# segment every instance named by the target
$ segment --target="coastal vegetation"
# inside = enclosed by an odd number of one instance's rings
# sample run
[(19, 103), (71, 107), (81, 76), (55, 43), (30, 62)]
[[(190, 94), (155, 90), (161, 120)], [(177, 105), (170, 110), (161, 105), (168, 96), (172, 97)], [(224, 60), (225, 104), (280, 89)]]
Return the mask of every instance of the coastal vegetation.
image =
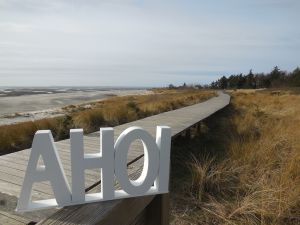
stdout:
[[(300, 224), (300, 122), (300, 89), (295, 87), (291, 88), (286, 87), (279, 89), (250, 89), (226, 90), (232, 97), (230, 105), (200, 123), (200, 129), (191, 129), (191, 136), (179, 136), (172, 143), (170, 192), (171, 200), (171, 224), (176, 225), (192, 224), (237, 225), (293, 225)], [(216, 95), (215, 91), (203, 89), (199, 87), (190, 87), (185, 84), (180, 87), (173, 86), (162, 89), (153, 89), (153, 94), (118, 97), (113, 97), (106, 100), (80, 105), (70, 105), (64, 108), (67, 114), (61, 117), (45, 119), (0, 127), (0, 151), (4, 154), (30, 147), (35, 132), (39, 129), (50, 129), (55, 139), (59, 140), (69, 138), (69, 129), (76, 128), (83, 128), (86, 133), (97, 131), (100, 127), (117, 125), (178, 108), (204, 101)]]
[(267, 73), (253, 73), (252, 68), (248, 74), (238, 73), (240, 74), (233, 74), (229, 76), (223, 76), (217, 80), (205, 85), (195, 84), (189, 84), (183, 83), (183, 85), (176, 86), (172, 84), (169, 84), (169, 89), (183, 89), (187, 87), (192, 87), (200, 89), (202, 88), (211, 89), (252, 89), (275, 88), (283, 88), (300, 87), (300, 68), (298, 67), (291, 72), (283, 71), (276, 65), (271, 72)]
[(216, 81), (211, 83), (210, 87), (214, 89), (252, 89), (263, 88), (296, 87), (300, 87), (300, 68), (298, 67), (291, 72), (283, 71), (279, 69), (276, 65), (273, 70), (269, 73), (253, 73), (251, 69), (248, 74), (245, 75), (241, 73), (232, 75), (228, 77), (223, 76)]
[(76, 128), (83, 128), (86, 133), (97, 131), (101, 127), (110, 126), (114, 126), (163, 112), (194, 104), (208, 99), (216, 95), (215, 91), (209, 90), (201, 90), (193, 88), (186, 88), (177, 90), (163, 89), (153, 89), (153, 94), (145, 95), (137, 95), (118, 97), (112, 97), (108, 99), (83, 105), (70, 105), (63, 108), (67, 115), (54, 118), (49, 118), (33, 121), (9, 125), (0, 126), (0, 154), (5, 154), (31, 147), (32, 140), (34, 135), (37, 130), (48, 129), (52, 131), (53, 136), (56, 141), (69, 138), (69, 129)]
[(172, 224), (180, 224), (251, 225), (292, 225), (300, 224), (300, 116), (300, 100), (299, 89), (285, 89), (283, 90), (265, 90), (261, 91), (251, 90), (243, 90), (231, 91), (232, 100), (229, 106), (206, 120), (202, 123), (200, 131), (194, 131), (193, 138), (177, 138), (172, 147), (171, 191), (172, 211)]

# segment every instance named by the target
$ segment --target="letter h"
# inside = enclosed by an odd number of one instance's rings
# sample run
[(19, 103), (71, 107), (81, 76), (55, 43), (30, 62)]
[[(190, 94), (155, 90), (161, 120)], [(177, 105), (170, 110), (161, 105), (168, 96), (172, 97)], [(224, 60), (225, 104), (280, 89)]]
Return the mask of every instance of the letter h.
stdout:
[[(100, 152), (92, 154), (84, 154), (83, 129), (71, 129), (70, 133), (71, 151), (72, 179), (72, 203), (92, 202), (102, 200), (109, 200), (114, 199), (114, 132), (112, 128), (100, 128)], [(85, 169), (96, 169), (101, 168), (101, 193), (85, 194)]]

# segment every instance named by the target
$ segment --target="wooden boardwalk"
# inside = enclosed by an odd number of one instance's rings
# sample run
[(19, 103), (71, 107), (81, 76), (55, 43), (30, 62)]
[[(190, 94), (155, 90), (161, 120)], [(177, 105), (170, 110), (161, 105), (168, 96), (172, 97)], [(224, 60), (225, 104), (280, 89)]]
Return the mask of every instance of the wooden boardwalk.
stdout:
[[(172, 137), (174, 137), (195, 124), (228, 105), (231, 98), (226, 94), (219, 92), (219, 96), (209, 99), (208, 101), (179, 109), (163, 113), (114, 127), (116, 137), (125, 129), (132, 126), (139, 126), (146, 130), (155, 137), (156, 126), (161, 125), (171, 126), (172, 132)], [(92, 224), (97, 218), (118, 205), (122, 204), (122, 200), (118, 200), (105, 203), (95, 203), (78, 206), (66, 207), (61, 210), (43, 210), (36, 213), (30, 213), (0, 212), (0, 224), (26, 224), (31, 220), (38, 221), (43, 218), (50, 217), (42, 222), (44, 224), (51, 224), (55, 221), (61, 221), (57, 224), (69, 224), (73, 222), (81, 224)], [(16, 198), (19, 196), (30, 152), (30, 148), (29, 149), (6, 155), (0, 157), (0, 192)], [(128, 173), (131, 178), (138, 177), (143, 164), (143, 151), (139, 142), (134, 142), (128, 155)], [(71, 185), (70, 146), (70, 139), (55, 142), (57, 148), (67, 177)], [(41, 182), (33, 186), (33, 200), (40, 199), (53, 198), (53, 193), (49, 182)], [(99, 152), (100, 144), (99, 132), (95, 132), (84, 136), (84, 146), (85, 152), (94, 153)], [(97, 190), (100, 177), (99, 170), (86, 170), (86, 181), (85, 185), (88, 192), (92, 192)], [(95, 215), (83, 217), (82, 215), (88, 212)]]

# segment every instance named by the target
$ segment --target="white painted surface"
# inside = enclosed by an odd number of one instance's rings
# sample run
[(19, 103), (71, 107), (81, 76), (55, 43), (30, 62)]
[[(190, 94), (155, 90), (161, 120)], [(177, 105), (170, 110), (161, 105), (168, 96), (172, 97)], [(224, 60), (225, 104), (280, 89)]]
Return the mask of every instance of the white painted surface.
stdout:
[[(63, 169), (61, 161), (56, 149), (52, 135), (50, 131), (38, 131), (35, 135), (21, 192), (17, 207), (17, 211), (27, 211), (87, 203), (147, 195), (159, 194), (169, 192), (166, 184), (169, 180), (169, 170), (171, 134), (171, 128), (164, 126), (157, 126), (156, 140), (146, 131), (139, 127), (132, 127), (128, 128), (122, 132), (114, 145), (114, 132), (113, 128), (100, 128), (101, 147), (98, 153), (88, 154), (84, 154), (83, 129), (74, 129), (70, 131), (71, 153), (72, 190), (70, 191), (69, 185)], [(127, 159), (129, 150), (131, 145), (136, 139), (142, 141), (144, 149), (144, 165), (143, 170), (140, 176), (137, 180), (130, 180), (127, 171)], [(85, 170), (90, 169), (101, 169), (101, 192), (85, 194)], [(36, 201), (31, 201), (32, 191), (35, 182), (50, 181), (54, 194), (54, 199), (44, 199)], [(123, 190), (114, 190), (114, 174), (122, 189)], [(38, 165), (38, 161), (41, 156), (45, 165)], [(164, 159), (166, 162), (159, 162)], [(168, 166), (162, 166), (164, 163)]]

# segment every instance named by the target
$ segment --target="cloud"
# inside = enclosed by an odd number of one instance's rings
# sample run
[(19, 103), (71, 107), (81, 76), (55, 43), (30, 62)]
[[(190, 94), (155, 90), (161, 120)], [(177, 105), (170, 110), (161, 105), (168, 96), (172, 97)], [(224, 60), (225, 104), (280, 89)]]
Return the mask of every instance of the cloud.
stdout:
[(107, 5), (124, 5), (122, 6), (136, 4), (138, 1), (128, 0), (77, 0), (73, 1), (65, 0), (0, 0), (0, 9), (4, 11), (8, 10), (28, 13), (44, 12), (42, 13), (49, 12), (58, 11), (71, 10), (81, 8), (90, 8), (101, 7)]
[[(36, 85), (47, 84), (56, 85), (69, 82), (73, 85), (83, 84), (88, 85), (98, 84), (113, 85), (120, 83), (126, 85), (164, 85), (169, 83), (198, 82), (203, 83), (211, 81), (221, 74), (237, 72), (246, 72), (251, 68), (257, 70), (267, 71), (275, 65), (281, 65), (288, 70), (297, 65), (296, 59), (299, 58), (299, 32), (297, 20), (286, 21), (285, 16), (300, 17), (283, 9), (281, 14), (277, 14), (279, 8), (264, 8), (263, 13), (258, 1), (249, 1), (244, 4), (233, 0), (225, 1), (218, 1), (217, 5), (203, 1), (151, 1), (82, 1), (0, 0), (0, 83), (8, 85), (23, 84), (25, 79)], [(266, 1), (275, 4), (280, 1)], [(297, 11), (295, 7), (292, 12)]]

